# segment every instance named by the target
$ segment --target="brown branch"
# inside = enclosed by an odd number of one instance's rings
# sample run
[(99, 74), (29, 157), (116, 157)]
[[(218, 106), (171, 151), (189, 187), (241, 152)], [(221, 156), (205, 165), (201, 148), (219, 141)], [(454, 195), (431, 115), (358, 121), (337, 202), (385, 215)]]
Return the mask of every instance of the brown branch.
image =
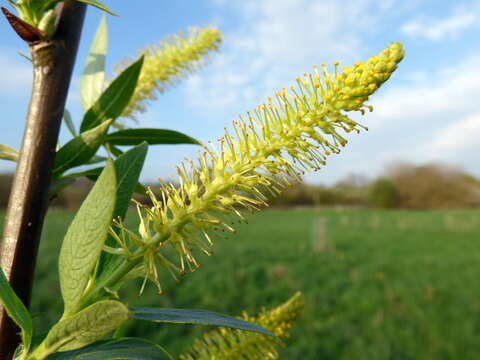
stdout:
[[(41, 41), (29, 44), (33, 62), (33, 82), (32, 91), (21, 150), (4, 224), (3, 238), (0, 244), (0, 261), (5, 274), (16, 293), (25, 304), (29, 305), (36, 259), (44, 218), (48, 205), (48, 195), (56, 146), (68, 90), (77, 51), (86, 8), (81, 2), (70, 0), (58, 5), (59, 20), (57, 30), (51, 41)], [(19, 341), (16, 327), (0, 306), (0, 360), (10, 359)]]

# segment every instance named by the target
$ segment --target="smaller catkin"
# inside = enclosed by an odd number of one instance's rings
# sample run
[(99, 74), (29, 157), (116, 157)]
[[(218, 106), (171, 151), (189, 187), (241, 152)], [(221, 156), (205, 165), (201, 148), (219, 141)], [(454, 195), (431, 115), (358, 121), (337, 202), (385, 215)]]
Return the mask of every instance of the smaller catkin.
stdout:
[[(225, 328), (218, 328), (220, 329), (205, 333), (201, 339), (196, 339), (193, 344), (191, 350), (185, 354), (180, 356), (181, 360), (230, 360), (239, 359), (250, 360), (279, 359), (277, 348), (279, 344), (277, 339), (265, 335)], [(271, 310), (263, 309), (257, 317), (251, 317), (244, 313), (241, 319), (255, 323), (269, 330), (280, 338), (287, 338), (290, 336), (289, 331), (293, 325), (294, 321), (299, 317), (303, 308), (302, 296), (301, 293), (296, 293), (293, 297), (283, 304)]]
[[(155, 100), (158, 93), (163, 93), (168, 87), (172, 85), (187, 74), (193, 72), (203, 63), (204, 56), (212, 51), (217, 51), (221, 42), (221, 34), (219, 30), (212, 28), (199, 28), (190, 30), (188, 36), (178, 35), (163, 40), (159, 45), (146, 47), (142, 52), (145, 56), (144, 62), (135, 91), (129, 104), (121, 115), (134, 119), (136, 114), (145, 112), (147, 101)], [(117, 68), (121, 69), (125, 68), (129, 64), (125, 63)]]

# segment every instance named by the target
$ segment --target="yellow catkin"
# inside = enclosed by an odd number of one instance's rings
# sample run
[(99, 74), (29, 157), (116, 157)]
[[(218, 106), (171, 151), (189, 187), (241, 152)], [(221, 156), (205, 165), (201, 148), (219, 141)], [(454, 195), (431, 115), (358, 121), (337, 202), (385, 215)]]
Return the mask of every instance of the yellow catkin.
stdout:
[[(317, 170), (323, 166), (328, 155), (339, 151), (347, 142), (340, 132), (359, 131), (366, 128), (347, 116), (346, 112), (372, 110), (371, 106), (364, 103), (390, 76), (404, 56), (402, 44), (394, 42), (378, 54), (364, 62), (357, 62), (353, 67), (343, 68), (343, 72), (332, 77), (324, 66), (321, 72), (305, 75), (304, 80), (297, 78), (297, 87), (291, 87), (289, 92), (284, 89), (275, 94), (275, 103), (269, 100), (269, 105), (263, 104), (233, 123), (233, 130), (227, 130), (218, 143), (205, 146), (196, 163), (188, 161), (178, 167), (179, 187), (160, 185), (160, 198), (149, 192), (153, 206), (142, 210), (143, 223), (148, 223), (157, 245), (154, 249), (164, 264), (164, 255), (160, 254), (163, 245), (170, 245), (178, 252), (180, 273), (184, 273), (187, 265), (192, 271), (200, 265), (193, 254), (196, 248), (210, 255), (211, 240), (218, 231), (235, 231), (224, 219), (223, 214), (236, 214), (243, 220), (242, 211), (246, 209), (254, 211), (266, 205), (266, 191), (275, 195), (306, 171)], [(152, 242), (147, 239), (148, 249), (152, 250)], [(170, 271), (174, 268), (170, 263), (167, 267)], [(339, 71), (336, 63), (334, 71)]]
[[(180, 360), (231, 360), (235, 359), (254, 360), (259, 360), (270, 359), (274, 360), (279, 358), (277, 347), (279, 344), (274, 338), (259, 334), (225, 328), (218, 329), (204, 334), (202, 338), (195, 340), (190, 351), (180, 356)], [(251, 317), (244, 313), (241, 319), (255, 323), (269, 330), (280, 338), (287, 338), (290, 336), (289, 332), (295, 321), (300, 315), (303, 308), (302, 296), (301, 293), (296, 293), (293, 297), (283, 304), (271, 310), (264, 309), (255, 317)]]
[[(136, 114), (145, 112), (145, 102), (156, 99), (156, 94), (164, 92), (165, 89), (173, 84), (188, 73), (193, 72), (197, 67), (203, 63), (204, 56), (210, 52), (218, 50), (221, 42), (221, 34), (219, 30), (212, 28), (199, 28), (190, 30), (188, 36), (180, 35), (169, 38), (163, 41), (158, 45), (149, 47), (142, 51), (145, 56), (144, 62), (135, 91), (129, 104), (122, 115), (134, 119)], [(124, 69), (128, 64), (124, 63), (119, 68)]]

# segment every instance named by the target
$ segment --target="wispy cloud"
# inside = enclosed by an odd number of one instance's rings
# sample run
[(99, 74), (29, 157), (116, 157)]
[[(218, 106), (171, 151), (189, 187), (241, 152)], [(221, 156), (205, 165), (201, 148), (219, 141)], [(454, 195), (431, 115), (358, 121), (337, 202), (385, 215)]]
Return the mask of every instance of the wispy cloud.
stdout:
[(373, 148), (366, 143), (360, 152), (369, 157), (372, 168), (380, 170), (384, 164), (401, 159), (419, 163), (434, 161), (447, 161), (463, 166), (469, 171), (480, 174), (480, 165), (467, 154), (474, 154), (480, 137), (480, 115), (477, 104), (480, 96), (480, 54), (470, 57), (447, 69), (434, 69), (419, 76), (411, 76), (411, 83), (400, 87), (393, 87), (382, 93), (373, 100), (376, 111), (369, 116), (375, 135), (368, 140), (375, 144), (385, 144), (380, 151), (373, 152), (368, 156), (367, 152)]
[(458, 157), (464, 155), (465, 152), (475, 151), (478, 146), (480, 135), (480, 112), (477, 112), (443, 128), (442, 130), (435, 134), (423, 144), (420, 149), (425, 155), (428, 158), (432, 160), (439, 160), (443, 159), (452, 161), (453, 160), (458, 160)]
[[(235, 12), (239, 25), (227, 31), (226, 47), (207, 70), (191, 78), (185, 88), (190, 105), (218, 119), (218, 113), (233, 117), (236, 113), (250, 108), (282, 86), (288, 86), (299, 71), (308, 71), (312, 65), (321, 61), (328, 62), (339, 59), (346, 64), (370, 55), (373, 40), (368, 34), (382, 37), (378, 29), (388, 29), (414, 36), (432, 38), (462, 36), (465, 29), (476, 26), (480, 7), (456, 7), (448, 17), (419, 16), (419, 1), (377, 1), (363, 0), (339, 1), (276, 0), (230, 2), (210, 0)], [(444, 154), (449, 153), (449, 160), (480, 174), (480, 169), (464, 156), (465, 152), (472, 149), (472, 140), (476, 134), (478, 112), (476, 108), (480, 94), (480, 53), (466, 58), (455, 56), (443, 59), (453, 65), (448, 68), (431, 67), (426, 69), (401, 65), (389, 84), (371, 99), (376, 111), (368, 116), (367, 124), (373, 130), (360, 136), (348, 136), (350, 143), (340, 157), (332, 157), (325, 171), (321, 171), (320, 176), (309, 176), (308, 180), (332, 182), (351, 172), (360, 172), (373, 176), (380, 172), (385, 165), (395, 160), (404, 159), (417, 163), (446, 160)], [(407, 47), (407, 56), (411, 65), (420, 54), (409, 53)], [(406, 22), (411, 13), (418, 16)], [(405, 26), (387, 25), (394, 22)]]
[(434, 130), (443, 124), (458, 121), (458, 117), (463, 117), (475, 112), (480, 94), (480, 53), (464, 59), (460, 62), (445, 69), (434, 69), (410, 76), (410, 83), (401, 87), (393, 87), (376, 97), (375, 102), (376, 112), (371, 116), (386, 119), (385, 125), (390, 127), (396, 124), (407, 126), (427, 124), (432, 125)]
[(424, 15), (423, 16), (419, 16), (409, 21), (402, 26), (402, 32), (410, 36), (421, 37), (431, 40), (442, 40), (456, 38), (463, 32), (474, 26), (478, 26), (480, 19), (480, 6), (476, 5), (466, 6), (465, 5), (459, 6), (458, 6), (453, 10), (451, 15), (443, 18), (436, 18)]
[(380, 18), (378, 14), (388, 11), (393, 5), (393, 1), (384, 1), (380, 7), (376, 1), (354, 0), (340, 2), (332, 0), (317, 1), (303, 0), (267, 0), (261, 1), (247, 0), (226, 3), (218, 0), (211, 0), (218, 6), (226, 6), (238, 16), (239, 26), (227, 32), (225, 46), (221, 54), (216, 57), (212, 65), (202, 73), (192, 77), (186, 82), (186, 97), (192, 107), (208, 112), (231, 111), (232, 107), (238, 111), (249, 109), (281, 87), (291, 84), (293, 79), (302, 71), (307, 71), (320, 61), (329, 62), (340, 59), (345, 62), (362, 57), (367, 49), (361, 35), (361, 30), (374, 26)]

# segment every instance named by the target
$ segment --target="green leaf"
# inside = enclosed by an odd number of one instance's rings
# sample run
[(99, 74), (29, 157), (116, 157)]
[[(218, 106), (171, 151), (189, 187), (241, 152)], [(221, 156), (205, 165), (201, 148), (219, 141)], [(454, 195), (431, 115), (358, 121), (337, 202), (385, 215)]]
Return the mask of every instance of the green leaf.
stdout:
[(98, 1), (94, 0), (77, 0), (79, 1), (98, 8), (99, 9), (104, 11), (114, 16), (118, 16), (119, 15), (115, 13), (106, 6)]
[[(66, 175), (66, 177), (75, 177), (84, 176), (93, 181), (96, 181), (103, 168), (99, 166), (99, 168), (90, 169), (82, 172), (74, 173)], [(139, 181), (134, 188), (134, 193), (144, 196), (146, 196), (147, 192), (147, 188), (142, 184)]]
[(59, 260), (59, 273), (61, 290), (65, 306), (65, 314), (69, 314), (74, 311), (86, 287), (92, 272), (99, 257), (108, 234), (115, 206), (117, 184), (114, 163), (110, 160), (92, 189), (80, 208), (68, 229), (62, 244)]
[(160, 308), (141, 307), (129, 309), (133, 312), (133, 318), (138, 319), (166, 323), (191, 324), (198, 324), (219, 326), (255, 332), (261, 333), (275, 337), (275, 335), (269, 331), (253, 323), (248, 322), (222, 314), (205, 310), (189, 309), (176, 309)]
[(78, 134), (75, 128), (70, 112), (66, 109), (65, 108), (63, 119), (71, 135), (74, 137), (78, 136)]
[(135, 185), (134, 193), (145, 196), (147, 195), (147, 188), (139, 182)]
[(110, 300), (103, 300), (95, 303), (75, 314), (71, 316), (62, 318), (59, 322), (52, 327), (44, 341), (40, 347), (45, 352), (75, 350), (101, 339), (112, 332), (129, 318), (129, 310), (124, 304), (118, 301)]
[(26, 352), (29, 350), (31, 343), (33, 331), (32, 319), (29, 312), (10, 286), (1, 266), (0, 269), (0, 301), (2, 304), (4, 309), (10, 317), (21, 329), (23, 345)]
[[(127, 152), (120, 156), (114, 161), (117, 179), (117, 199), (113, 218), (124, 217), (127, 211), (130, 200), (137, 186), (139, 177), (148, 151), (148, 145), (144, 143), (131, 149)], [(98, 273), (99, 278), (103, 273), (111, 271), (110, 270), (112, 254), (102, 253)], [(107, 246), (116, 246), (116, 243), (113, 237), (109, 236), (106, 241)]]
[(101, 173), (103, 171), (104, 167), (98, 167), (90, 169), (84, 171), (69, 173), (62, 176), (62, 178), (71, 178), (80, 177), (84, 176), (92, 179), (92, 181), (96, 181), (98, 177)]
[[(137, 146), (124, 153), (114, 160), (118, 184), (117, 185), (117, 201), (113, 218), (124, 217), (130, 200), (134, 191), (144, 195), (146, 191), (145, 187), (137, 182), (148, 150), (148, 145), (145, 143)], [(65, 178), (85, 176), (90, 178), (95, 181), (103, 170), (103, 167), (98, 167), (65, 175)]]
[(24, 353), (24, 347), (22, 343), (20, 344), (19, 344), (13, 354), (12, 360), (21, 360), (22, 356)]
[(144, 339), (128, 338), (116, 339), (118, 340), (100, 342), (78, 350), (53, 354), (45, 360), (95, 360), (118, 359), (151, 360), (164, 360), (173, 359), (163, 348)]
[(81, 100), (84, 110), (86, 111), (92, 107), (100, 96), (103, 89), (105, 78), (105, 61), (108, 45), (108, 33), (106, 19), (105, 15), (103, 15), (93, 40), (80, 81), (80, 92)]
[(6, 145), (2, 144), (0, 144), (0, 159), (8, 160), (16, 162), (18, 161), (19, 154), (17, 151), (10, 147)]
[(118, 157), (124, 153), (123, 151), (112, 144), (104, 144), (108, 146), (108, 149), (114, 156)]
[(118, 183), (117, 188), (117, 199), (113, 218), (124, 217), (128, 208), (129, 203), (139, 179), (140, 174), (148, 151), (148, 145), (144, 143), (131, 149), (119, 157), (114, 161)]
[(53, 170), (54, 177), (57, 177), (65, 171), (74, 167), (86, 164), (95, 154), (102, 143), (111, 121), (107, 121), (94, 128), (79, 135), (71, 140), (58, 150), (55, 159)]
[[(95, 168), (80, 172), (77, 172), (65, 175), (66, 176), (59, 179), (69, 178), (72, 178), (84, 176), (95, 182), (103, 169), (103, 167), (97, 167), (99, 168)], [(144, 196), (146, 196), (146, 193), (147, 189), (144, 185), (139, 182), (138, 182), (135, 187), (134, 189), (134, 193)]]
[(117, 131), (109, 134), (105, 137), (105, 142), (116, 145), (136, 145), (144, 141), (151, 145), (162, 144), (195, 144), (200, 145), (201, 143), (195, 139), (182, 133), (173, 130), (141, 128), (142, 129), (129, 129)]
[(128, 104), (134, 92), (143, 63), (143, 56), (127, 68), (119, 75), (117, 77), (101, 95), (94, 105), (89, 109), (85, 115), (80, 128), (80, 132), (82, 133), (97, 126), (107, 120), (114, 120), (120, 116), (125, 108)]

